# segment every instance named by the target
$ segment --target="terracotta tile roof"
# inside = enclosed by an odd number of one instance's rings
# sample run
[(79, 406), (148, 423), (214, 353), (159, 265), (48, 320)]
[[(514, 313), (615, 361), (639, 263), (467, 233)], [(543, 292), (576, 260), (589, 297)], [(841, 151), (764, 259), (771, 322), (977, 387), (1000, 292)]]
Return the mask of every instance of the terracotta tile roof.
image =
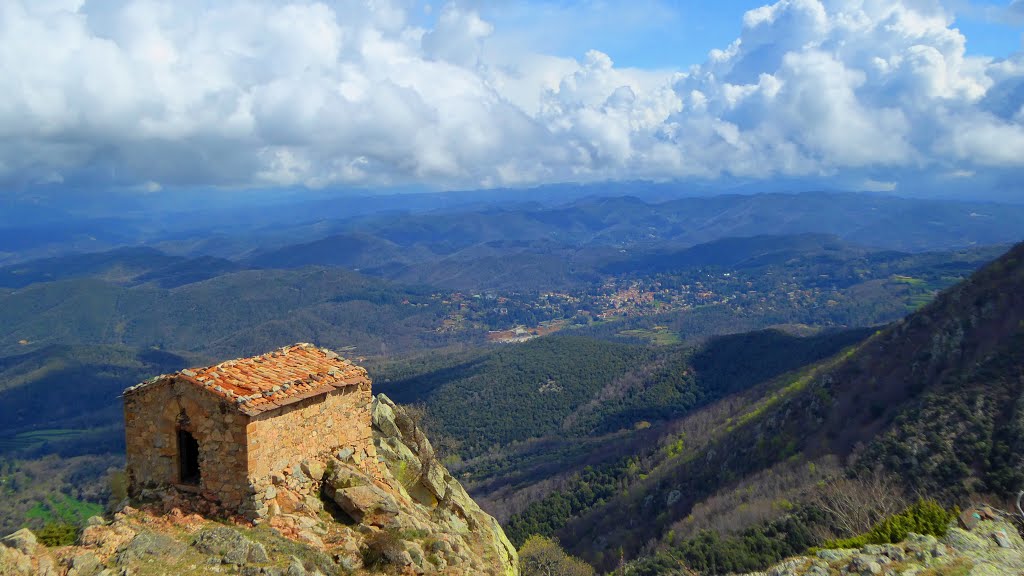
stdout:
[(188, 369), (153, 379), (125, 392), (168, 378), (188, 381), (230, 401), (243, 413), (254, 415), (337, 389), (370, 382), (367, 371), (333, 352), (307, 343), (298, 343), (259, 356), (231, 360), (209, 367)]

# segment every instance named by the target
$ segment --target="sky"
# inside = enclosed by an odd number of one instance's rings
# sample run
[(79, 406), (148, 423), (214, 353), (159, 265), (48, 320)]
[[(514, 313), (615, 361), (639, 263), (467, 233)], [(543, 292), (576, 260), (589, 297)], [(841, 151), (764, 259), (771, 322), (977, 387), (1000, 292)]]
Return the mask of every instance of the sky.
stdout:
[(799, 186), (944, 195), (977, 195), (1024, 200), (1024, 0), (783, 0), (773, 3), (745, 1), (571, 0), (417, 2), (412, 0), (281, 1), (233, 0), (2, 0), (0, 15), (0, 190), (115, 189), (149, 194), (183, 189), (376, 188), (419, 186), (430, 189), (517, 187), (559, 182), (658, 181)]

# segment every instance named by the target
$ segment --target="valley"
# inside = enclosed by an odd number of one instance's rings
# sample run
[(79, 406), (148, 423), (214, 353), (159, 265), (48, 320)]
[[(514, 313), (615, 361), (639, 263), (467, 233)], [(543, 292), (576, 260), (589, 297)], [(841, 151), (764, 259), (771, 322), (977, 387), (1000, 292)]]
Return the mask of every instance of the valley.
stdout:
[[(377, 391), (414, 410), (442, 462), (519, 547), (531, 536), (549, 537), (602, 571), (625, 565), (631, 574), (658, 574), (666, 566), (684, 565), (703, 570), (755, 570), (842, 534), (820, 510), (817, 486), (874, 475), (914, 478), (899, 490), (924, 490), (950, 504), (974, 494), (1007, 495), (1024, 481), (1014, 470), (1020, 436), (1016, 403), (1014, 322), (1019, 322), (1019, 246), (1003, 255), (1024, 231), (1013, 218), (981, 228), (953, 216), (934, 238), (922, 233), (921, 218), (935, 218), (936, 202), (919, 200), (897, 229), (856, 210), (839, 225), (832, 207), (804, 194), (645, 202), (630, 198), (582, 199), (563, 207), (515, 205), (396, 215), (368, 214), (317, 227), (321, 240), (238, 251), (248, 240), (241, 234), (229, 252), (207, 252), (173, 239), (83, 254), (68, 252), (0, 267), (0, 486), (10, 504), (0, 517), (2, 529), (84, 521), (83, 512), (106, 504), (110, 474), (117, 471), (124, 446), (120, 390), (155, 374), (264, 351), (285, 342), (309, 341), (340, 351), (369, 368)], [(778, 233), (762, 234), (775, 223), (737, 218), (752, 205), (789, 209), (797, 196), (802, 213)], [(953, 428), (965, 445), (919, 454)], [(987, 377), (987, 388), (938, 391)], [(868, 232), (887, 231), (862, 244)], [(968, 445), (978, 456), (963, 460)], [(895, 201), (870, 197), (860, 203)]]

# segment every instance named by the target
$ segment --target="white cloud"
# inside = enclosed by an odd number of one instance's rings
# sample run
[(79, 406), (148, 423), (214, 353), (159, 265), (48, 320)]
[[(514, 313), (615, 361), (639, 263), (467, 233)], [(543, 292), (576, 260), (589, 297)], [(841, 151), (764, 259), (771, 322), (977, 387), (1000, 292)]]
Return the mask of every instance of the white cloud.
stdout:
[(127, 0), (123, 2), (11, 0), (0, 4), (0, 83), (7, 90), (0, 102), (0, 183), (9, 186), (62, 182), (154, 189), (183, 186), (382, 185), (411, 182), (460, 187), (513, 185), (566, 180), (700, 178), (836, 177), (883, 188), (902, 186), (900, 174), (960, 174), (1024, 169), (1024, 56), (999, 61), (965, 55), (965, 37), (952, 26), (952, 15), (930, 0), (784, 0), (746, 13), (738, 40), (712, 53), (705, 64), (684, 71), (642, 70), (617, 67), (611, 55), (592, 50), (579, 61), (521, 49), (468, 4), (452, 3), (430, 8), (437, 21), (430, 30), (414, 24), (421, 7), (404, 0), (345, 0), (321, 2)]
[(873, 180), (874, 179), (867, 179), (859, 188), (864, 191), (881, 192), (892, 192), (896, 190), (898, 186), (897, 182)]

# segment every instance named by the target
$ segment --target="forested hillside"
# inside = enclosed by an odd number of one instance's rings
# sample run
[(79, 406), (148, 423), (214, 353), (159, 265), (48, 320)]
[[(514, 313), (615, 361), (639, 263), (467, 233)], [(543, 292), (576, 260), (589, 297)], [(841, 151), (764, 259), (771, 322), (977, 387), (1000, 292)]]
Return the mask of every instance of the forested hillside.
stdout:
[(815, 463), (834, 454), (847, 463), (849, 472), (867, 474), (876, 467), (901, 474), (906, 488), (925, 487), (951, 504), (968, 493), (990, 493), (1002, 496), (1021, 488), (1019, 411), (1022, 389), (1019, 349), (1024, 322), (1024, 244), (1018, 246), (917, 313), (877, 333), (828, 360), (811, 365), (738, 397), (731, 406), (721, 404), (710, 407), (700, 426), (701, 411), (677, 423), (678, 450), (667, 444), (631, 477), (619, 475), (617, 492), (605, 504), (589, 509), (556, 532), (571, 549), (606, 567), (621, 547), (627, 558), (656, 543), (664, 555), (688, 543), (685, 537), (671, 533), (702, 501), (731, 486), (755, 485), (763, 474), (791, 461)]
[[(428, 432), (449, 456), (459, 456), (448, 464), (469, 483), (474, 497), (482, 499), (501, 520), (522, 512), (523, 516), (509, 524), (511, 537), (519, 543), (530, 533), (552, 534), (570, 518), (615, 493), (620, 482), (605, 468), (640, 471), (630, 460), (654, 449), (676, 420), (723, 397), (755, 387), (785, 373), (827, 357), (867, 336), (870, 331), (854, 330), (799, 336), (775, 330), (718, 337), (698, 345), (680, 345), (658, 348), (610, 343), (576, 337), (549, 337), (467, 359), (456, 354), (448, 363), (435, 358), (432, 368), (409, 375), (390, 376), (389, 367), (378, 368), (377, 388), (395, 399), (423, 406)], [(608, 485), (599, 490), (599, 477), (608, 479)]]
[(376, 353), (384, 342), (394, 350), (442, 345), (447, 338), (434, 332), (440, 312), (429, 291), (400, 287), (340, 269), (310, 268), (290, 271), (258, 270), (234, 272), (168, 289), (153, 282), (128, 286), (94, 277), (86, 277), (34, 284), (16, 290), (0, 291), (0, 315), (4, 326), (0, 339), (0, 351), (8, 354), (53, 343), (94, 345), (151, 346), (178, 351), (200, 351), (213, 358), (257, 353), (283, 341), (315, 341), (335, 347), (356, 346)]

